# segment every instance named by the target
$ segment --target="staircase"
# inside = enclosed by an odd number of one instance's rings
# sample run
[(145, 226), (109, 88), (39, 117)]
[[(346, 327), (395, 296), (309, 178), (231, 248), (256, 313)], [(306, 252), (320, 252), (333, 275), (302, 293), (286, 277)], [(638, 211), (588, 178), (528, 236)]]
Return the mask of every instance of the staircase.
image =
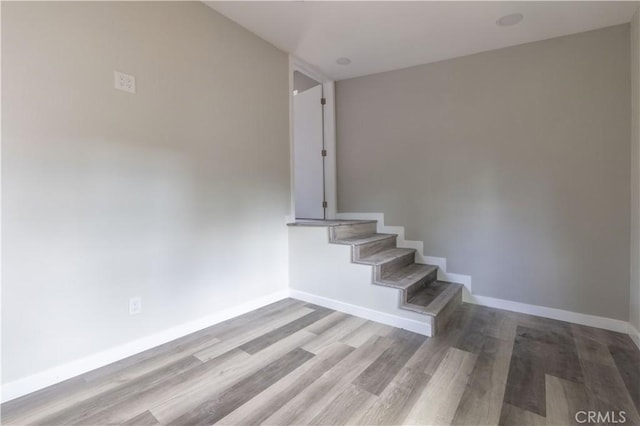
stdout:
[(457, 307), (462, 303), (462, 284), (437, 280), (438, 270), (437, 266), (415, 263), (415, 249), (397, 248), (397, 235), (377, 233), (377, 221), (370, 220), (303, 221), (299, 220), (291, 226), (326, 226), (329, 230), (329, 243), (351, 246), (352, 263), (373, 266), (372, 284), (398, 289), (401, 293), (399, 308), (430, 316), (432, 325), (432, 334), (435, 335), (443, 330)]

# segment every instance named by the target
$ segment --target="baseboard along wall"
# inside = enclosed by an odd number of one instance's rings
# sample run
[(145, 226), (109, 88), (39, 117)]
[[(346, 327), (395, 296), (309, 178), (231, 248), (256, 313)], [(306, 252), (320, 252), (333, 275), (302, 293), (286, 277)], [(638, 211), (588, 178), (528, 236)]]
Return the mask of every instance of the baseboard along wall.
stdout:
[(115, 362), (144, 351), (241, 315), (283, 299), (289, 297), (289, 290), (284, 290), (265, 296), (250, 301), (224, 310), (203, 318), (176, 326), (168, 329), (112, 348), (20, 379), (2, 385), (0, 389), (0, 401), (5, 402), (63, 381)]
[(436, 265), (440, 268), (439, 279), (460, 283), (464, 285), (466, 291), (463, 292), (463, 301), (484, 306), (553, 319), (614, 331), (628, 334), (640, 349), (640, 333), (628, 322), (620, 320), (558, 309), (496, 298), (474, 294), (472, 290), (472, 276), (454, 273), (447, 270), (447, 262), (445, 258), (424, 255), (424, 244), (420, 241), (406, 240), (404, 227), (385, 225), (384, 213), (359, 213), (343, 212), (336, 215), (336, 219), (365, 219), (378, 221), (378, 232), (398, 234), (398, 247), (416, 248), (418, 261), (429, 264)]
[[(412, 320), (292, 289), (288, 289), (250, 301), (203, 318), (180, 325), (110, 349), (35, 374), (3, 385), (0, 389), (0, 401), (5, 402), (123, 359), (152, 348), (289, 297), (312, 303), (352, 315), (426, 335), (431, 335), (431, 325)], [(378, 232), (398, 234), (398, 247), (417, 248), (419, 260), (425, 263), (434, 264), (440, 267), (441, 279), (465, 284), (464, 302), (500, 309), (574, 323), (628, 334), (640, 350), (640, 333), (630, 322), (608, 318), (473, 294), (471, 290), (471, 276), (448, 272), (446, 268), (446, 259), (423, 255), (423, 243), (404, 239), (404, 228), (399, 226), (388, 226), (384, 224), (384, 213), (338, 213), (338, 219), (367, 219), (378, 220)]]

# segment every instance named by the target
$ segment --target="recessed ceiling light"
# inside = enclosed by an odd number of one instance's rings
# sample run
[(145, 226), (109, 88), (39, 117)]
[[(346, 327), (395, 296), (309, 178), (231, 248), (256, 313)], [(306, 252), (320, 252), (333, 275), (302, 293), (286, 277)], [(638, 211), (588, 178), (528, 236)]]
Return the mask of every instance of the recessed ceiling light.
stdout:
[(523, 15), (520, 13), (515, 13), (513, 14), (505, 15), (497, 20), (496, 23), (499, 26), (510, 26), (515, 25), (519, 23), (523, 20)]
[(340, 65), (349, 65), (351, 62), (350, 58), (342, 57), (336, 60), (336, 63)]

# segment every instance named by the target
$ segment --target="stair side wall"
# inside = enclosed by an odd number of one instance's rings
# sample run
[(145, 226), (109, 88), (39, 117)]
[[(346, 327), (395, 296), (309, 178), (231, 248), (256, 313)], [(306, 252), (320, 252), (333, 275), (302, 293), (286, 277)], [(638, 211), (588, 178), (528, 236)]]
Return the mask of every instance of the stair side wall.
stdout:
[(347, 245), (329, 244), (329, 233), (327, 227), (289, 227), (289, 276), (291, 293), (293, 297), (382, 323), (420, 333), (428, 336), (432, 336), (432, 320), (428, 316), (404, 310), (399, 308), (401, 292), (396, 289), (372, 284), (373, 267), (351, 263), (351, 246)]
[(470, 275), (458, 274), (447, 271), (447, 262), (446, 258), (424, 255), (424, 245), (422, 241), (409, 240), (405, 239), (405, 230), (403, 226), (396, 226), (386, 225), (384, 219), (384, 213), (359, 213), (343, 212), (336, 214), (336, 219), (342, 219), (347, 220), (351, 219), (370, 220), (377, 220), (377, 232), (382, 233), (386, 233), (397, 234), (397, 247), (404, 248), (411, 248), (416, 249), (416, 262), (421, 263), (438, 266), (438, 280), (460, 283), (464, 285), (463, 296), (463, 301), (473, 303), (474, 299), (472, 296), (472, 280)]

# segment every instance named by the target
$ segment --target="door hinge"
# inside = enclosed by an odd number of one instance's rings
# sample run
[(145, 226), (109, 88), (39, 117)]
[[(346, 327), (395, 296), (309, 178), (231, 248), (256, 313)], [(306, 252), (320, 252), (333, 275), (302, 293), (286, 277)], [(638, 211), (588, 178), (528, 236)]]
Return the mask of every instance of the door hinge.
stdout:
[(328, 206), (327, 201), (323, 201), (322, 203), (322, 207), (325, 208), (329, 207)]
[(324, 157), (328, 156), (327, 155), (327, 153), (326, 149), (324, 149), (321, 151), (321, 155)]
[(326, 98), (321, 98), (321, 105), (325, 105), (326, 103)]

